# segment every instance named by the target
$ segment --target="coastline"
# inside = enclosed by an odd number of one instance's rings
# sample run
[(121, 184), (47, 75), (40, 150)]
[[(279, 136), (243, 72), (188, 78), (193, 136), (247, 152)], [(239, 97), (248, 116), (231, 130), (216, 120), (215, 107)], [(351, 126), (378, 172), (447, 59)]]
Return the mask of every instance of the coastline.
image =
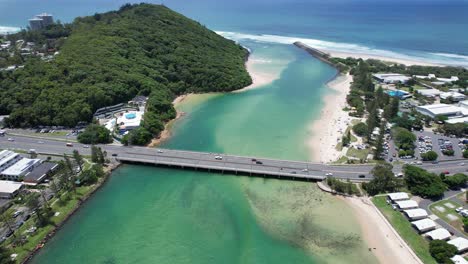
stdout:
[(433, 66), (444, 67), (445, 65), (433, 63), (410, 59), (405, 59), (397, 58), (367, 54), (353, 53), (336, 51), (330, 50), (325, 50), (324, 48), (323, 52), (327, 53), (331, 56), (329, 57), (335, 57), (342, 58), (344, 59), (349, 57), (357, 59), (364, 59), (362, 60), (373, 59), (378, 60), (386, 62), (393, 63), (403, 64), (407, 66), (417, 65), (426, 66)]
[(306, 143), (310, 150), (310, 156), (312, 161), (325, 163), (332, 162), (340, 158), (341, 154), (341, 151), (337, 151), (335, 147), (352, 120), (348, 113), (342, 110), (346, 105), (346, 96), (349, 92), (353, 76), (349, 74), (339, 74), (326, 85), (333, 91), (323, 98), (324, 104), (319, 119), (313, 119), (309, 125), (309, 133), (311, 134)]
[(344, 197), (338, 196), (340, 200), (344, 201), (352, 210), (361, 227), (363, 237), (372, 252), (373, 252), (381, 264), (405, 263), (412, 264), (421, 264), (423, 263), (415, 254), (412, 250), (387, 221), (383, 215), (381, 215), (368, 198), (348, 197)]

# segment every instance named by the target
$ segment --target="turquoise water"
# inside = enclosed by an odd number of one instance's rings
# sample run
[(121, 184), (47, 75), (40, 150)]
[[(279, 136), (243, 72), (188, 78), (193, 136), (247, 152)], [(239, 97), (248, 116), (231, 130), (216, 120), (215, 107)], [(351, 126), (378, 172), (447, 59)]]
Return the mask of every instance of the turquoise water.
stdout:
[[(32, 263), (262, 263), (364, 263), (376, 262), (362, 240), (358, 225), (349, 208), (338, 199), (320, 192), (313, 183), (272, 180), (139, 166), (125, 166), (118, 169), (103, 188), (88, 202), (38, 254)], [(254, 68), (272, 73), (282, 71), (280, 79), (264, 87), (240, 93), (190, 96), (178, 109), (187, 113), (173, 125), (174, 135), (163, 147), (254, 155), (279, 158), (308, 159), (304, 141), (307, 137), (307, 125), (311, 118), (319, 114), (322, 104), (321, 99), (326, 92), (325, 83), (336, 74), (335, 70), (309, 56), (297, 48), (283, 45), (261, 45), (254, 43), (243, 43), (253, 49), (253, 58), (261, 63)]]

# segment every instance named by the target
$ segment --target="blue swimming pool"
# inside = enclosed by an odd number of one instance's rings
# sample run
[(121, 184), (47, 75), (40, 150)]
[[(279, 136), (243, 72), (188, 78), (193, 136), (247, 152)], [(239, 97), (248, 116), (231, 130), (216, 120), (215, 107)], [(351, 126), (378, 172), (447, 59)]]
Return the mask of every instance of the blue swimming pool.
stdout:
[(132, 119), (136, 118), (136, 114), (134, 113), (129, 113), (125, 114), (125, 117), (128, 119)]

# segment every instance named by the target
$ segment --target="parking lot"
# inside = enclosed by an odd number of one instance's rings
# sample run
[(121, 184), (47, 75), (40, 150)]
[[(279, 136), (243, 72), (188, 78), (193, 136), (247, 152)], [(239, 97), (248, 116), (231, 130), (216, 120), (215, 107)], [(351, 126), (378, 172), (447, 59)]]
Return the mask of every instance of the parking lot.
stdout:
[[(413, 132), (417, 137), (416, 147), (415, 152), (416, 158), (421, 159), (421, 154), (430, 150), (435, 151), (438, 155), (438, 160), (444, 160), (463, 159), (462, 153), (464, 148), (464, 144), (459, 144), (461, 139), (448, 137), (447, 136), (434, 134), (432, 131), (424, 131), (422, 132)], [(442, 151), (445, 150), (450, 150), (451, 148), (454, 152), (453, 156), (444, 155)]]

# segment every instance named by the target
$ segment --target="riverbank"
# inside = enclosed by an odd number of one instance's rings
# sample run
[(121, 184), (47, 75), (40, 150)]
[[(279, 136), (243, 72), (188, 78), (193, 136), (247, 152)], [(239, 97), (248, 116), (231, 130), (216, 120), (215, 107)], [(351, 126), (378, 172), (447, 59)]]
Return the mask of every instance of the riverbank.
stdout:
[(361, 227), (362, 233), (369, 248), (382, 264), (404, 263), (411, 264), (421, 264), (423, 263), (415, 254), (401, 237), (396, 232), (391, 225), (372, 203), (368, 198), (348, 197), (337, 196), (342, 200), (351, 208)]
[(319, 118), (317, 119), (313, 119), (309, 127), (309, 131), (311, 135), (307, 141), (310, 151), (310, 156), (313, 161), (326, 163), (335, 161), (341, 156), (341, 151), (336, 150), (336, 146), (349, 125), (352, 119), (343, 109), (346, 105), (346, 96), (349, 92), (351, 83), (353, 79), (352, 75), (347, 74), (345, 75), (339, 75), (327, 84), (327, 85), (332, 91), (323, 98), (324, 105)]

